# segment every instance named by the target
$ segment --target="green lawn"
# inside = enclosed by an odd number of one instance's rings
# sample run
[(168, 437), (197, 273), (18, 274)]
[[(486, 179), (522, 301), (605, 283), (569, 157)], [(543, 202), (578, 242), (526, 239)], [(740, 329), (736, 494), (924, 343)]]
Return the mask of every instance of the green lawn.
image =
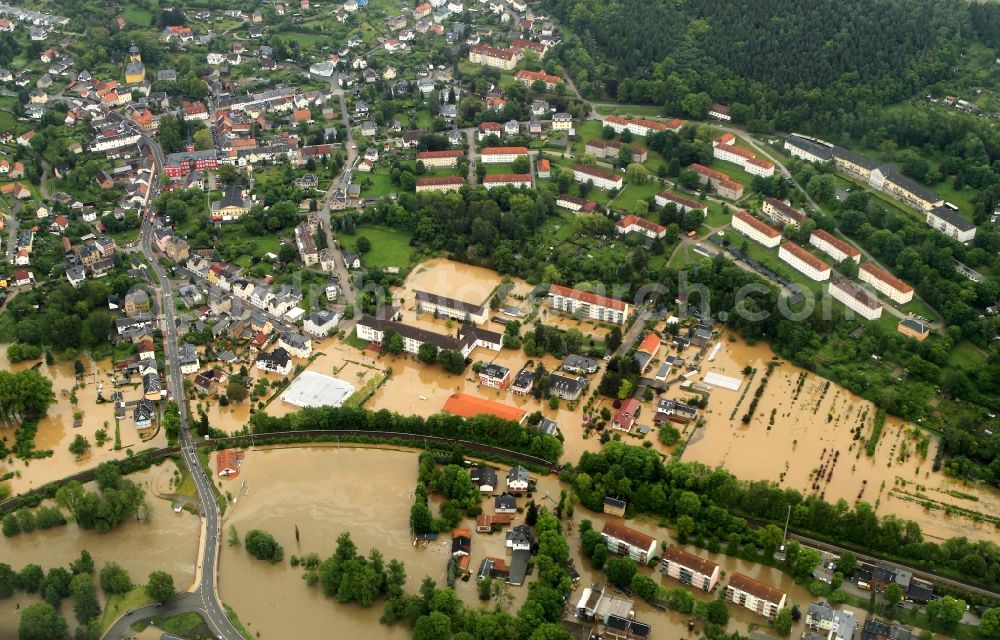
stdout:
[(618, 115), (623, 117), (636, 116), (662, 116), (662, 108), (650, 105), (624, 105), (622, 106), (610, 104), (600, 104), (595, 107), (598, 113), (604, 115)]
[(150, 25), (152, 21), (152, 14), (147, 10), (143, 8), (134, 6), (124, 8), (122, 15), (126, 22), (137, 26), (146, 27)]
[(139, 586), (122, 595), (112, 595), (108, 596), (101, 619), (102, 636), (119, 617), (123, 615), (128, 611), (153, 603), (153, 599), (149, 597), (143, 586)]
[(409, 267), (413, 251), (409, 244), (411, 236), (404, 232), (383, 227), (369, 226), (360, 226), (355, 235), (340, 235), (341, 241), (349, 250), (357, 251), (357, 239), (362, 236), (366, 237), (371, 243), (371, 251), (363, 255), (362, 260), (363, 265), (367, 267), (395, 267), (404, 268)]
[(167, 617), (155, 616), (146, 620), (138, 621), (131, 626), (134, 631), (142, 631), (151, 625), (174, 637), (183, 638), (187, 640), (198, 640), (212, 637), (210, 629), (201, 615), (195, 611), (177, 614)]
[(962, 368), (966, 368), (981, 365), (986, 357), (969, 341), (963, 340), (955, 346), (949, 355), (948, 360), (948, 365)]
[(664, 186), (654, 180), (647, 184), (643, 185), (627, 184), (618, 195), (610, 204), (614, 209), (623, 209), (627, 211), (635, 211), (638, 202), (645, 201), (652, 196), (663, 190)]
[(392, 184), (388, 171), (381, 169), (377, 169), (376, 171), (368, 174), (362, 173), (355, 173), (354, 181), (362, 185), (362, 196), (367, 197), (378, 197), (387, 196), (391, 193), (401, 191), (397, 185)]
[(291, 32), (277, 34), (277, 37), (287, 43), (296, 42), (302, 47), (305, 48), (332, 44), (332, 40), (329, 35), (321, 34), (315, 34)]

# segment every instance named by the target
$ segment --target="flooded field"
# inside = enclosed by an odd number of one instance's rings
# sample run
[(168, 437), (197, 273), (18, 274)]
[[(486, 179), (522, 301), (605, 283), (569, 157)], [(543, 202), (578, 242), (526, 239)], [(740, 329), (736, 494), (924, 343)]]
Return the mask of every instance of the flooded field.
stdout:
[[(252, 633), (264, 638), (318, 637), (336, 627), (344, 637), (408, 638), (410, 633), (402, 627), (385, 627), (378, 623), (382, 605), (365, 610), (355, 605), (340, 605), (303, 583), (300, 569), (288, 566), (287, 557), (316, 551), (324, 558), (334, 551), (336, 535), (349, 530), (361, 553), (374, 547), (406, 564), (409, 591), (416, 590), (425, 575), (443, 585), (449, 542), (446, 535), (425, 549), (414, 549), (407, 522), (417, 470), (417, 455), (406, 450), (342, 448), (263, 449), (248, 453), (239, 480), (247, 482), (248, 490), (227, 513), (225, 525), (234, 524), (242, 536), (250, 527), (270, 531), (285, 548), (286, 562), (275, 566), (251, 559), (242, 548), (222, 547), (220, 587), (223, 600), (235, 608)], [(691, 548), (686, 549), (720, 564), (727, 575), (735, 570), (787, 591), (790, 603), (803, 605), (811, 600), (809, 594), (775, 569)], [(582, 519), (590, 519), (600, 531), (606, 517), (578, 508), (571, 524), (566, 522), (570, 552), (581, 577), (578, 589), (569, 596), (573, 604), (580, 596), (580, 589), (605, 578), (580, 557), (576, 532)], [(636, 602), (636, 618), (653, 625), (653, 640), (686, 637), (687, 616), (658, 612), (642, 602)], [(504, 536), (473, 534), (471, 567), (476, 567), (485, 555), (503, 557)], [(554, 506), (549, 498), (564, 488), (555, 476), (540, 477), (535, 498), (542, 505)], [(762, 622), (756, 615), (730, 606), (730, 630), (746, 632), (747, 624)], [(629, 521), (627, 525), (666, 541), (668, 533), (649, 520)], [(467, 605), (478, 606), (474, 581), (458, 583), (456, 591)], [(527, 585), (511, 588), (511, 612), (521, 605), (528, 589)], [(668, 588), (680, 585), (655, 570), (641, 569)], [(295, 541), (295, 526), (300, 530), (300, 543)], [(299, 471), (291, 476), (284, 472), (293, 468)], [(700, 598), (712, 598), (716, 595), (696, 594)]]
[[(892, 514), (918, 522), (927, 537), (944, 538), (963, 535), (975, 538), (1000, 539), (1000, 531), (993, 524), (977, 523), (970, 518), (927, 509), (912, 500), (916, 495), (941, 505), (993, 514), (1000, 512), (1000, 494), (974, 486), (965, 486), (931, 470), (937, 438), (931, 438), (927, 459), (917, 453), (917, 443), (925, 435), (914, 426), (888, 415), (874, 457), (867, 456), (863, 443), (871, 434), (876, 411), (873, 404), (820, 377), (784, 362), (774, 368), (749, 425), (741, 422), (774, 354), (766, 344), (751, 346), (724, 336), (714, 362), (705, 362), (696, 380), (713, 371), (744, 380), (739, 392), (716, 388), (704, 413), (706, 428), (698, 431), (684, 453), (684, 459), (724, 467), (740, 478), (773, 480), (784, 486), (820, 495), (828, 502), (866, 500), (882, 515)], [(740, 373), (748, 365), (758, 370), (751, 381)], [(963, 498), (961, 494), (973, 496), (976, 500)]]
[[(146, 487), (150, 517), (147, 522), (128, 521), (107, 535), (80, 529), (72, 522), (62, 527), (10, 537), (0, 537), (0, 559), (18, 569), (33, 562), (46, 569), (67, 565), (78, 558), (81, 550), (85, 549), (92, 555), (97, 571), (108, 561), (115, 561), (129, 572), (133, 583), (143, 584), (151, 571), (162, 570), (171, 574), (179, 591), (185, 590), (192, 583), (198, 546), (199, 518), (185, 511), (175, 514), (169, 501), (156, 498), (151, 491), (165, 492), (176, 467), (172, 461), (131, 475), (130, 479)], [(16, 638), (19, 619), (18, 603), (23, 607), (32, 602), (19, 593), (14, 597), (0, 600), (0, 638)], [(64, 615), (73, 620), (71, 598), (64, 602)]]
[[(40, 373), (53, 381), (53, 391), (57, 400), (49, 408), (47, 417), (40, 422), (35, 439), (35, 450), (53, 450), (53, 455), (47, 458), (25, 461), (12, 457), (0, 461), (0, 475), (13, 471), (16, 475), (9, 482), (14, 494), (22, 492), (110, 460), (124, 458), (128, 449), (140, 450), (166, 445), (166, 436), (161, 430), (148, 441), (143, 441), (134, 427), (130, 414), (121, 422), (118, 429), (122, 447), (115, 451), (115, 428), (114, 405), (110, 402), (97, 404), (98, 388), (103, 386), (103, 397), (109, 399), (114, 389), (112, 382), (112, 367), (110, 359), (95, 362), (81, 355), (80, 359), (86, 370), (80, 381), (76, 379), (73, 361), (56, 363), (51, 366), (37, 360), (11, 364), (6, 359), (6, 345), (0, 345), (0, 367), (12, 371), (21, 371), (37, 366)], [(84, 435), (91, 444), (91, 450), (80, 459), (68, 451), (68, 447), (78, 433)], [(10, 445), (14, 442), (15, 430), (12, 426), (0, 427), (0, 438), (5, 438)], [(102, 447), (97, 447), (95, 433), (104, 428), (108, 438)], [(133, 392), (130, 387), (121, 387), (126, 399), (131, 399)], [(74, 428), (75, 415), (79, 411), (81, 426)], [(76, 403), (72, 402), (74, 390)]]

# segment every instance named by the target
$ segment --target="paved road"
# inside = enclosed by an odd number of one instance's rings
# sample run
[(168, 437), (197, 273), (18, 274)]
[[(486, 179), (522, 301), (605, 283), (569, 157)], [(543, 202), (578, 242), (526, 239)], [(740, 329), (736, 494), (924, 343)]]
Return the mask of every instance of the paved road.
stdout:
[[(204, 528), (200, 557), (196, 563), (197, 587), (161, 607), (146, 607), (118, 620), (105, 635), (106, 639), (116, 640), (130, 635), (129, 625), (134, 621), (148, 616), (166, 612), (196, 611), (202, 615), (215, 636), (227, 640), (240, 640), (243, 636), (230, 622), (221, 605), (217, 590), (217, 569), (221, 524), (219, 508), (205, 472), (197, 456), (190, 431), (187, 412), (182, 409), (180, 442), (183, 459), (196, 484)], [(143, 222), (141, 242), (142, 250), (160, 281), (162, 322), (164, 335), (164, 349), (169, 367), (169, 386), (174, 398), (182, 408), (186, 407), (184, 386), (179, 363), (179, 353), (173, 293), (170, 281), (158, 260), (152, 245), (153, 223), (148, 219)], [(159, 185), (159, 176), (163, 166), (163, 153), (156, 141), (143, 134), (143, 146), (151, 152), (154, 160), (154, 184)]]

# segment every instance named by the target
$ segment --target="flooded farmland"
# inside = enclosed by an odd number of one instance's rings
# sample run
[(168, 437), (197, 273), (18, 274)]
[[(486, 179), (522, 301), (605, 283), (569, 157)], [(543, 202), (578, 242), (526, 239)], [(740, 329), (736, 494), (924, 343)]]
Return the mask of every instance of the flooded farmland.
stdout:
[[(122, 447), (115, 451), (115, 427), (114, 404), (110, 402), (97, 403), (98, 389), (103, 387), (103, 397), (109, 400), (114, 388), (112, 382), (112, 367), (110, 359), (95, 362), (82, 355), (78, 357), (85, 366), (83, 377), (77, 381), (72, 360), (48, 365), (43, 362), (31, 361), (10, 364), (6, 358), (6, 345), (0, 345), (0, 366), (15, 372), (36, 367), (42, 375), (52, 380), (56, 401), (50, 407), (46, 418), (40, 421), (35, 439), (35, 450), (53, 450), (51, 457), (26, 461), (13, 457), (0, 461), (0, 476), (12, 471), (16, 475), (8, 481), (14, 494), (20, 493), (110, 460), (125, 458), (128, 449), (140, 450), (167, 445), (165, 434), (161, 431), (145, 442), (134, 428), (130, 415), (123, 419), (118, 429)], [(67, 448), (77, 434), (83, 434), (92, 445), (90, 451), (78, 460)], [(9, 445), (13, 443), (16, 429), (12, 426), (0, 427), (0, 438), (5, 438)], [(101, 448), (97, 446), (95, 434), (100, 428), (106, 431), (108, 439)], [(130, 387), (120, 387), (128, 399), (133, 392)], [(79, 412), (80, 426), (73, 428), (77, 412)]]
[[(33, 562), (46, 570), (56, 566), (67, 566), (79, 557), (81, 550), (86, 549), (92, 556), (98, 571), (106, 562), (115, 561), (129, 572), (133, 583), (144, 584), (149, 573), (156, 570), (166, 571), (173, 576), (178, 592), (187, 589), (194, 577), (194, 565), (198, 549), (199, 517), (185, 511), (176, 514), (168, 501), (153, 496), (153, 490), (160, 493), (170, 491), (170, 479), (177, 467), (171, 460), (160, 465), (132, 474), (128, 478), (146, 487), (149, 518), (147, 522), (127, 521), (107, 535), (80, 529), (73, 521), (64, 526), (11, 537), (0, 537), (0, 559), (18, 569)], [(0, 638), (16, 638), (19, 619), (18, 603), (23, 607), (31, 602), (21, 592), (14, 597), (0, 600)], [(73, 619), (71, 598), (64, 603), (64, 613), (69, 621)]]
[[(739, 391), (714, 388), (705, 415), (706, 427), (698, 431), (684, 452), (683, 459), (724, 467), (742, 479), (771, 480), (806, 493), (816, 493), (829, 502), (864, 500), (873, 505), (881, 516), (891, 514), (918, 522), (927, 537), (942, 538), (962, 536), (1000, 540), (1000, 531), (994, 525), (924, 507), (913, 500), (916, 496), (947, 506), (993, 514), (1000, 513), (1000, 495), (985, 488), (964, 485), (930, 469), (937, 442), (932, 436), (926, 459), (917, 452), (917, 444), (924, 434), (914, 426), (888, 415), (874, 455), (869, 458), (864, 449), (864, 440), (871, 436), (876, 410), (873, 404), (816, 375), (784, 362), (774, 368), (749, 424), (741, 422), (774, 354), (766, 344), (751, 346), (724, 336), (714, 362), (705, 362), (697, 381), (710, 371), (744, 380)], [(740, 373), (748, 365), (758, 370), (751, 380)]]
[[(270, 531), (285, 548), (285, 563), (274, 565), (251, 559), (242, 548), (222, 547), (220, 587), (223, 600), (234, 607), (250, 631), (262, 638), (319, 637), (336, 627), (343, 637), (409, 638), (408, 629), (380, 626), (381, 603), (367, 610), (353, 604), (341, 605), (321, 595), (318, 588), (305, 585), (300, 568), (289, 567), (288, 557), (316, 551), (324, 558), (334, 551), (336, 535), (349, 530), (361, 554), (377, 547), (387, 559), (397, 558), (407, 565), (407, 591), (415, 591), (426, 575), (442, 586), (450, 543), (446, 534), (425, 549), (413, 548), (408, 519), (417, 473), (417, 452), (387, 449), (362, 449), (345, 446), (255, 450), (247, 453), (237, 484), (246, 481), (246, 491), (227, 512), (225, 526), (234, 525), (242, 536), (252, 527)], [(775, 569), (688, 547), (688, 551), (718, 562), (726, 573), (738, 571), (787, 591), (790, 603), (808, 603), (809, 594)], [(602, 573), (592, 573), (588, 560), (581, 559), (575, 532), (583, 519), (590, 519), (599, 531), (607, 517), (578, 508), (571, 524), (565, 520), (571, 556), (581, 576), (579, 586), (569, 597), (574, 605), (583, 587), (604, 579)], [(653, 625), (653, 640), (683, 637), (687, 634), (687, 617), (680, 614), (658, 612), (643, 602), (636, 602), (636, 618)], [(504, 537), (500, 534), (473, 534), (471, 566), (474, 570), (485, 556), (504, 557)], [(562, 486), (555, 476), (540, 477), (534, 499), (551, 508)], [(750, 612), (731, 607), (730, 630), (745, 632), (748, 624), (763, 621)], [(629, 521), (627, 525), (664, 541), (669, 533), (650, 520)], [(468, 606), (478, 606), (475, 583), (458, 582), (456, 592)], [(509, 589), (513, 597), (508, 607), (515, 612), (528, 592), (526, 585)], [(680, 586), (656, 570), (641, 569), (667, 587)], [(300, 530), (300, 542), (295, 542), (295, 526)], [(715, 598), (715, 594), (695, 594), (701, 598)]]

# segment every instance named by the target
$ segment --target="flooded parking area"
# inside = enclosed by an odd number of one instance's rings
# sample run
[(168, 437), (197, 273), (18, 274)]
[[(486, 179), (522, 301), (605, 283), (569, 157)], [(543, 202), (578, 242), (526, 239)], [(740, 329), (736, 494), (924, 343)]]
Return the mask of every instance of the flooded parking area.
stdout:
[[(931, 469), (938, 440), (915, 426), (888, 415), (873, 457), (866, 454), (864, 443), (872, 434), (876, 411), (874, 404), (821, 377), (783, 362), (774, 367), (748, 424), (742, 421), (770, 363), (777, 360), (766, 344), (750, 345), (725, 333), (714, 361), (704, 363), (696, 382), (710, 371), (744, 380), (740, 390), (712, 389), (708, 407), (702, 413), (707, 424), (694, 435), (682, 458), (725, 468), (743, 480), (772, 480), (783, 486), (822, 496), (827, 502), (864, 500), (874, 506), (880, 515), (893, 515), (918, 522), (928, 538), (946, 538), (958, 536), (999, 540), (1000, 532), (994, 525), (943, 512), (946, 505), (992, 514), (1000, 512), (1000, 495), (986, 488), (967, 486)], [(928, 509), (915, 501), (919, 497), (942, 505), (942, 509)], [(919, 441), (929, 436), (927, 458), (918, 453)], [(742, 372), (747, 365), (757, 370), (753, 376), (744, 376)]]
[[(116, 431), (114, 403), (97, 401), (99, 389), (104, 399), (109, 400), (114, 390), (111, 360), (94, 361), (81, 354), (78, 358), (84, 366), (84, 374), (77, 380), (73, 361), (59, 362), (49, 365), (42, 361), (29, 361), (11, 364), (6, 358), (6, 345), (0, 345), (0, 366), (7, 370), (17, 372), (36, 367), (40, 374), (52, 381), (56, 401), (50, 406), (46, 417), (39, 422), (34, 442), (36, 450), (52, 450), (53, 456), (25, 461), (13, 456), (0, 460), (0, 475), (15, 474), (8, 482), (14, 494), (20, 493), (108, 461), (126, 457), (128, 450), (138, 451), (166, 445), (166, 435), (161, 431), (142, 435), (135, 429), (130, 410), (117, 426), (122, 448), (115, 450)], [(67, 449), (78, 433), (85, 436), (91, 445), (90, 449), (80, 460)], [(15, 426), (0, 426), (0, 436), (11, 446), (15, 439)], [(100, 448), (96, 443), (96, 432), (102, 429), (106, 432), (107, 440)], [(131, 399), (135, 394), (129, 386), (121, 386), (126, 399)]]
[[(143, 584), (151, 571), (162, 570), (172, 574), (178, 591), (183, 591), (192, 583), (199, 539), (200, 518), (186, 511), (174, 512), (170, 501), (155, 497), (154, 493), (168, 493), (176, 465), (170, 460), (162, 464), (130, 475), (129, 479), (141, 484), (147, 491), (148, 518), (146, 522), (127, 521), (106, 535), (80, 529), (73, 521), (64, 526), (11, 537), (0, 537), (0, 560), (9, 564), (16, 570), (32, 562), (47, 570), (57, 566), (68, 567), (69, 563), (79, 558), (80, 552), (85, 549), (90, 553), (98, 571), (107, 562), (116, 562), (128, 571), (134, 584)], [(19, 592), (15, 597), (0, 599), (0, 638), (15, 638), (20, 617), (17, 605), (24, 607), (34, 602)], [(63, 602), (63, 612), (68, 620), (73, 620), (71, 597)], [(94, 491), (93, 483), (85, 487)]]

